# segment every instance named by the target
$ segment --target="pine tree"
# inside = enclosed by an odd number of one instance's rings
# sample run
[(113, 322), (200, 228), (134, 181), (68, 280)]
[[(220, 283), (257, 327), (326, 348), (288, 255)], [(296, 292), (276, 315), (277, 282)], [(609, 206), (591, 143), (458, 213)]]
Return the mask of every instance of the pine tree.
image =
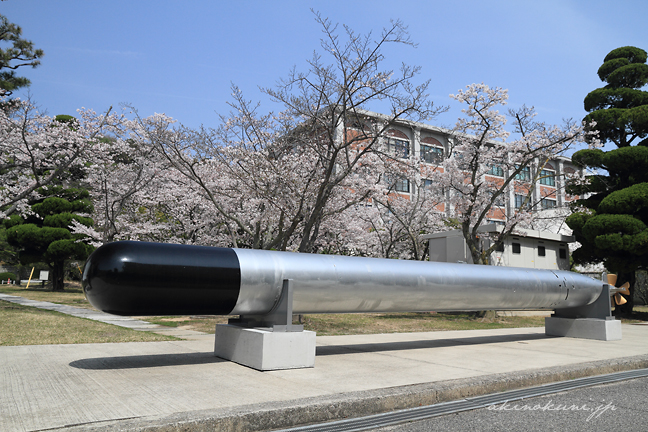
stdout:
[(648, 82), (647, 52), (635, 47), (622, 47), (611, 51), (598, 71), (599, 78), (608, 85), (588, 93), (583, 104), (589, 113), (584, 120), (587, 124), (596, 123), (589, 128), (599, 131), (598, 138), (604, 143), (613, 142), (618, 148), (608, 151), (597, 149), (581, 150), (573, 155), (572, 161), (579, 166), (601, 170), (598, 174), (589, 176), (585, 183), (570, 185), (568, 192), (585, 197), (577, 202), (588, 210), (572, 213), (567, 221), (581, 247), (573, 253), (574, 261), (579, 264), (602, 262), (609, 271), (619, 273), (619, 283), (631, 282), (630, 296), (627, 304), (616, 309), (623, 314), (632, 314), (635, 271), (648, 268), (648, 138), (648, 92), (641, 90)]
[(6, 97), (11, 95), (13, 91), (29, 85), (30, 81), (24, 77), (16, 76), (15, 70), (21, 67), (37, 67), (40, 63), (40, 59), (43, 55), (43, 51), (39, 49), (34, 49), (32, 42), (22, 38), (22, 29), (15, 24), (9, 22), (5, 16), (0, 15), (0, 43), (5, 43), (11, 45), (0, 49), (0, 96)]
[(24, 217), (15, 215), (4, 221), (7, 232), (7, 241), (13, 246), (19, 249), (19, 258), (22, 264), (27, 264), (37, 262), (46, 262), (52, 271), (53, 291), (64, 291), (64, 274), (66, 261), (72, 259), (85, 259), (92, 251), (93, 247), (82, 242), (85, 236), (72, 233), (70, 229), (73, 219), (86, 226), (92, 226), (92, 219), (81, 215), (92, 212), (92, 206), (89, 200), (89, 194), (87, 190), (74, 188), (64, 188), (60, 186), (54, 186), (39, 192), (47, 197), (31, 205), (33, 214)]

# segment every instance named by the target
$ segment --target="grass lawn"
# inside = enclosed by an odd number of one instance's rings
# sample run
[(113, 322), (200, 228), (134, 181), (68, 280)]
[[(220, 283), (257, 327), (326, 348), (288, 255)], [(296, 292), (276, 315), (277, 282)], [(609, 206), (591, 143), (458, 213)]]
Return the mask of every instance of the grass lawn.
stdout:
[[(322, 314), (304, 315), (302, 321), (305, 329), (315, 331), (319, 335), (338, 335), (436, 331), (536, 327), (544, 327), (544, 316), (511, 316), (491, 318), (479, 318), (469, 313), (435, 313), (381, 313), (371, 314), (367, 313), (351, 314)], [(136, 318), (153, 323), (166, 326), (184, 328), (214, 334), (216, 324), (226, 323), (229, 317), (223, 316), (150, 316)], [(648, 321), (648, 306), (636, 306), (636, 319), (621, 319), (625, 323), (636, 323)], [(294, 323), (298, 323), (296, 316)]]
[(449, 314), (445, 313), (384, 313), (382, 314), (347, 314), (305, 315), (303, 321), (305, 329), (316, 331), (318, 335), (339, 335), (384, 333), (459, 330), (488, 329), (544, 326), (544, 317), (512, 317), (478, 318), (472, 314), (466, 313)]
[(65, 282), (65, 291), (61, 292), (51, 290), (51, 284), (44, 288), (31, 286), (27, 290), (24, 286), (4, 285), (0, 285), (0, 293), (23, 297), (31, 300), (44, 301), (55, 303), (91, 309), (94, 309), (85, 298), (81, 286), (80, 282)]
[(174, 338), (147, 332), (136, 331), (129, 329), (86, 319), (74, 317), (56, 312), (29, 307), (0, 300), (0, 346), (56, 344), (65, 344), (123, 342), (135, 342), (175, 340)]
[[(499, 317), (492, 319), (476, 318), (470, 314), (414, 313), (360, 313), (356, 314), (322, 314), (304, 315), (302, 321), (305, 330), (315, 331), (319, 335), (339, 335), (437, 331), (448, 330), (492, 329), (499, 328), (532, 327), (544, 326), (544, 317)], [(214, 333), (216, 324), (225, 323), (229, 317), (217, 316), (191, 316), (189, 317), (137, 317), (140, 319), (165, 326), (181, 327), (212, 334)], [(298, 323), (296, 317), (294, 323)]]

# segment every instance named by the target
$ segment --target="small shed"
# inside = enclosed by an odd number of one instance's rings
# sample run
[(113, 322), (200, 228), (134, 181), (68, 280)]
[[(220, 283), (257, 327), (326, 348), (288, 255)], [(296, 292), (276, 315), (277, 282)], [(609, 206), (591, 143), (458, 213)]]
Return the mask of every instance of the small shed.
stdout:
[[(570, 270), (570, 261), (568, 244), (574, 241), (574, 237), (551, 233), (532, 230), (518, 229), (516, 234), (511, 234), (504, 239), (504, 247), (492, 253), (490, 265), (547, 269)], [(462, 234), (461, 230), (452, 230), (423, 236), (428, 240), (430, 261), (443, 262), (455, 262), (473, 263), (472, 258)], [(502, 226), (495, 224), (489, 224), (479, 228), (479, 232), (496, 234), (502, 232)], [(485, 246), (490, 247), (490, 240), (485, 236)]]

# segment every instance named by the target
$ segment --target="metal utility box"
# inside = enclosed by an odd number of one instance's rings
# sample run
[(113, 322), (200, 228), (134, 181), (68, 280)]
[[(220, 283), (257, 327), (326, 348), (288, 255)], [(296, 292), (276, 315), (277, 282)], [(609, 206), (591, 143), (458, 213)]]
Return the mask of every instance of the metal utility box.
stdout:
[[(519, 229), (519, 234), (511, 234), (505, 239), (503, 250), (495, 251), (491, 256), (491, 265), (511, 267), (524, 267), (531, 268), (569, 270), (570, 264), (568, 243), (575, 241), (573, 236), (568, 236), (546, 232)], [(458, 262), (473, 263), (471, 255), (460, 230), (454, 230), (424, 236), (429, 241), (430, 261), (443, 262)], [(487, 234), (501, 232), (501, 226), (490, 224), (480, 228), (479, 231), (484, 233), (485, 247), (491, 246)]]

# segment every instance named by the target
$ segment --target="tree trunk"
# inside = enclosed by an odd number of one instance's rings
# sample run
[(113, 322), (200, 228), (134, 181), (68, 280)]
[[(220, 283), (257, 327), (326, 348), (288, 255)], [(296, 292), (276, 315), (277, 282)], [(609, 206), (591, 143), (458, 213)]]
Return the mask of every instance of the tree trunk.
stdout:
[(52, 279), (52, 291), (64, 291), (64, 277), (65, 261), (58, 261), (53, 263), (51, 267), (53, 276)]
[[(486, 259), (482, 253), (480, 240), (469, 237), (465, 235), (464, 238), (465, 238), (469, 248), (473, 262), (473, 264), (480, 265), (489, 265), (487, 257)], [(476, 312), (474, 316), (485, 319), (493, 319), (497, 317), (497, 311), (493, 310), (482, 310)]]

